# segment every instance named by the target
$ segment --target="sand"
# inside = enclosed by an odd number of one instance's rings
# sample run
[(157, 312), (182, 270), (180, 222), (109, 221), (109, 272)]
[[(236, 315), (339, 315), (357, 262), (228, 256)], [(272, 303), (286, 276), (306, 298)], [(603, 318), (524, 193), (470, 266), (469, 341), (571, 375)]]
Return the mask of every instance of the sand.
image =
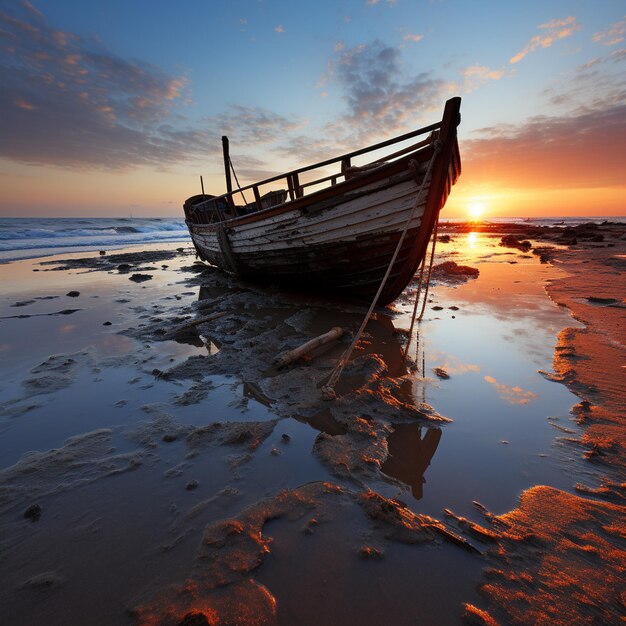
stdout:
[[(154, 250), (36, 262), (37, 282), (12, 294), (1, 324), (8, 324), (1, 343), (15, 363), (0, 392), (0, 426), (7, 435), (7, 461), (0, 470), (0, 523), (7, 539), (1, 543), (4, 617), (12, 622), (158, 624), (247, 623), (397, 623), (612, 623), (623, 612), (624, 514), (624, 227), (608, 225), (561, 231), (514, 226), (488, 230), (483, 247), (471, 250), (476, 225), (446, 229), (440, 243), (423, 329), (411, 341), (408, 361), (402, 358), (415, 284), (394, 306), (376, 313), (337, 386), (338, 398), (330, 403), (320, 389), (360, 322), (363, 306), (240, 282), (194, 261), (189, 250)], [(504, 349), (469, 363), (454, 346), (473, 343), (486, 323), (502, 329)], [(345, 336), (286, 368), (276, 367), (276, 357), (339, 325)], [(16, 349), (11, 338), (25, 332), (38, 339), (25, 354)], [(518, 349), (526, 372), (518, 383), (507, 372)], [(67, 319), (64, 307), (46, 308), (66, 298), (81, 305)], [(459, 328), (461, 333), (449, 354), (438, 353)], [(412, 593), (411, 576), (420, 578), (423, 594)], [(546, 299), (535, 276), (548, 279)], [(536, 320), (534, 332), (518, 320)], [(81, 545), (81, 554), (70, 554), (70, 545)], [(575, 394), (560, 394), (560, 382)]]
[[(541, 485), (522, 493), (519, 508), (492, 521), (503, 525), (497, 550), (490, 555), (494, 568), (488, 571), (480, 592), (486, 597), (489, 611), (469, 605), (465, 616), (473, 623), (576, 624), (618, 623), (626, 612), (626, 547), (626, 506), (626, 380), (624, 373), (626, 334), (626, 245), (624, 228), (608, 224), (598, 228), (579, 228), (558, 237), (558, 241), (568, 240), (569, 247), (550, 250), (550, 259), (567, 272), (567, 276), (551, 282), (547, 288), (550, 295), (559, 305), (567, 307), (583, 327), (563, 329), (555, 350), (552, 378), (565, 384), (582, 399), (571, 411), (585, 428), (582, 439), (584, 458), (602, 467), (603, 485), (595, 490), (581, 483), (576, 486), (582, 497)], [(537, 253), (545, 255), (546, 250), (540, 248)]]

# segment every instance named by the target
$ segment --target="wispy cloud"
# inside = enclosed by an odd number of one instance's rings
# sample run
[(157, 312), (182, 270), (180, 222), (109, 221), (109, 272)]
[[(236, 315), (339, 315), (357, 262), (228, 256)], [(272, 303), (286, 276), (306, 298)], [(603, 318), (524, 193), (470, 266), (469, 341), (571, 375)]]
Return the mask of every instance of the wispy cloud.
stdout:
[(299, 128), (302, 124), (301, 122), (293, 121), (266, 109), (259, 107), (249, 107), (241, 105), (231, 105), (226, 113), (206, 119), (206, 124), (215, 129), (215, 133), (227, 134), (241, 143), (248, 145), (255, 145), (272, 142), (282, 139), (285, 135)]
[(403, 40), (405, 41), (409, 41), (418, 42), (424, 39), (424, 35), (420, 34), (414, 34), (408, 33), (403, 36)]
[(547, 189), (598, 187), (619, 187), (624, 185), (623, 162), (623, 147), (626, 143), (626, 95), (623, 90), (613, 94), (605, 101), (603, 93), (597, 99), (562, 115), (534, 116), (522, 125), (485, 128), (475, 133), (479, 138), (464, 141), (464, 169), (467, 177), (487, 175), (499, 184), (515, 188), (524, 188), (528, 186)]
[(82, 38), (75, 33), (53, 29), (40, 12), (26, 2), (12, 6), (12, 12), (0, 12), (0, 83), (0, 127), (1, 131), (0, 156), (21, 162), (83, 168), (98, 167), (121, 169), (138, 166), (160, 166), (193, 158), (203, 152), (213, 136), (207, 129), (186, 127), (175, 117), (173, 107), (182, 105), (187, 96), (188, 82), (186, 76), (174, 76), (151, 64), (125, 60), (105, 49), (95, 41)]
[(450, 90), (450, 85), (426, 72), (406, 77), (401, 72), (400, 50), (376, 40), (369, 44), (364, 44), (341, 51), (333, 64), (334, 78), (343, 92), (348, 110), (339, 123), (347, 124), (352, 132), (358, 128), (362, 134), (383, 136), (392, 133), (403, 126), (410, 120), (414, 122), (417, 114), (440, 108), (442, 99)]
[(278, 33), (284, 33), (285, 31), (285, 30), (282, 24), (278, 24), (274, 29), (275, 32)]
[(534, 399), (538, 398), (537, 394), (529, 390), (525, 390), (518, 386), (510, 386), (500, 382), (491, 376), (485, 376), (483, 380), (494, 386), (501, 398), (511, 404), (515, 404), (522, 405), (530, 403)]
[(595, 33), (592, 39), (594, 42), (601, 43), (608, 46), (614, 45), (623, 41), (626, 34), (626, 18), (620, 21), (612, 23), (606, 30)]
[(541, 33), (533, 37), (524, 48), (510, 59), (510, 63), (514, 64), (520, 61), (530, 53), (540, 48), (547, 48), (553, 45), (557, 41), (568, 37), (581, 28), (574, 16), (570, 16), (561, 20), (553, 20), (547, 23), (537, 26), (541, 31)]
[(484, 84), (490, 81), (496, 81), (502, 79), (506, 73), (504, 69), (495, 70), (486, 66), (476, 65), (465, 67), (461, 72), (463, 77), (463, 82), (461, 86), (462, 91), (467, 93), (474, 90)]

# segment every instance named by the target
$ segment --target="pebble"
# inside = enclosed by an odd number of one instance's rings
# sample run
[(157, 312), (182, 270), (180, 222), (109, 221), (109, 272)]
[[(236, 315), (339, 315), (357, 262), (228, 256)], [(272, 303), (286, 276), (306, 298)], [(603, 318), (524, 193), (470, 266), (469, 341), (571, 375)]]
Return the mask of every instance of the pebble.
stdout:
[(30, 519), (34, 522), (39, 520), (41, 516), (42, 512), (42, 507), (38, 504), (33, 504), (28, 507), (23, 514), (23, 518)]
[(436, 376), (442, 379), (448, 379), (451, 377), (450, 376), (447, 372), (447, 371), (442, 368), (434, 368), (434, 372)]
[(185, 488), (189, 491), (197, 489), (199, 485), (199, 483), (197, 480), (193, 479), (187, 483)]
[(81, 294), (80, 293), (79, 291), (71, 291), (67, 293), (66, 296), (71, 297), (77, 297)]

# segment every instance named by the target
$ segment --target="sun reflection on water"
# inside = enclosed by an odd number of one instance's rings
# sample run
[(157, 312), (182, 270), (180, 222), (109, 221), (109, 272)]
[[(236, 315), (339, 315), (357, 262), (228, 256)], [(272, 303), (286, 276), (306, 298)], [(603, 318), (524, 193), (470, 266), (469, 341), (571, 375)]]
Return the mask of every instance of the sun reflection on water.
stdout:
[(465, 244), (467, 248), (472, 249), (476, 248), (477, 245), (478, 233), (472, 231), (467, 234), (467, 236)]

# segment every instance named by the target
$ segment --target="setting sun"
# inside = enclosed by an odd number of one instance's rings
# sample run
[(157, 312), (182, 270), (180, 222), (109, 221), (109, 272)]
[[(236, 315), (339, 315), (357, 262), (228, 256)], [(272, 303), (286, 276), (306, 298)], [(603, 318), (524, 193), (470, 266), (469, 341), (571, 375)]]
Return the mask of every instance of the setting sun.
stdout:
[(472, 220), (479, 220), (483, 215), (485, 211), (485, 206), (484, 202), (478, 201), (472, 201), (468, 206), (468, 211), (469, 215)]

